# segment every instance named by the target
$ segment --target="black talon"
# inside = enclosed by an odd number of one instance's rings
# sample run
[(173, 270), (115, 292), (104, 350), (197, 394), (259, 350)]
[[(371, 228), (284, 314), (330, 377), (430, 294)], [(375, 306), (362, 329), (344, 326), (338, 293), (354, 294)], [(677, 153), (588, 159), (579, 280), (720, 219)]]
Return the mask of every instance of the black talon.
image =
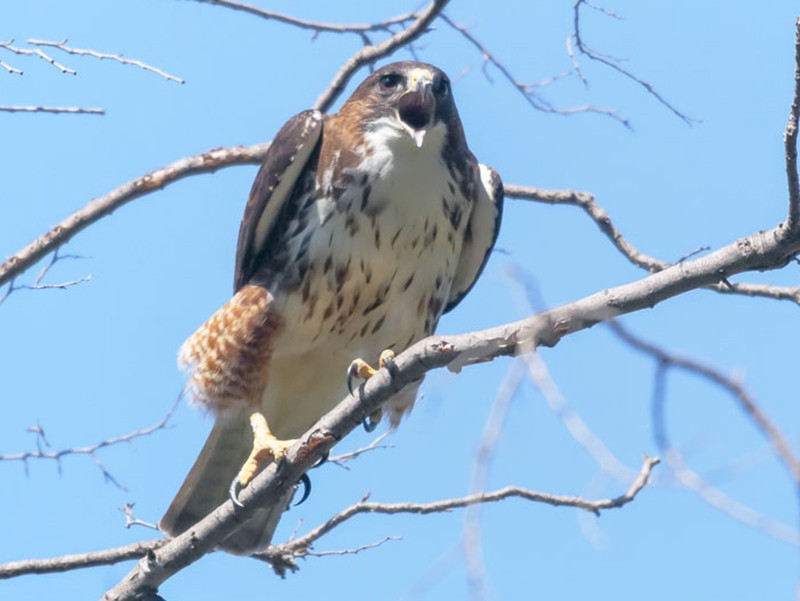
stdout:
[(311, 491), (311, 480), (307, 474), (303, 474), (300, 478), (298, 482), (303, 484), (304, 490), (303, 494), (299, 501), (293, 504), (295, 507), (300, 505), (305, 502), (310, 495)]
[(396, 364), (394, 357), (389, 357), (383, 360), (384, 366), (389, 373), (391, 378), (394, 379), (399, 376), (399, 370)]
[(379, 423), (378, 421), (372, 421), (370, 417), (368, 417), (363, 420), (362, 425), (364, 429), (367, 433), (371, 433), (378, 427)]
[(351, 396), (354, 396), (353, 389), (353, 380), (357, 373), (357, 368), (354, 363), (351, 363), (347, 370), (347, 384), (348, 390)]
[(312, 469), (318, 468), (325, 464), (328, 460), (330, 455), (330, 451), (327, 451), (311, 468)]
[(238, 474), (231, 483), (229, 490), (229, 497), (235, 507), (244, 507), (243, 503), (238, 500), (238, 494), (241, 490)]

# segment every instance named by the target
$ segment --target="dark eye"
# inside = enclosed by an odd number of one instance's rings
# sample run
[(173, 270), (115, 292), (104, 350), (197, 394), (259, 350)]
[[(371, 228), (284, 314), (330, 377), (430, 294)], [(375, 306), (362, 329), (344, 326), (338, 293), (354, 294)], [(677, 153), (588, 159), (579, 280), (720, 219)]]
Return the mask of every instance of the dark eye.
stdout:
[(434, 93), (441, 98), (445, 98), (449, 95), (450, 91), (450, 82), (446, 77), (442, 77), (434, 87)]
[(383, 74), (379, 79), (378, 82), (381, 88), (385, 90), (390, 90), (396, 87), (400, 84), (401, 80), (401, 76), (396, 73)]

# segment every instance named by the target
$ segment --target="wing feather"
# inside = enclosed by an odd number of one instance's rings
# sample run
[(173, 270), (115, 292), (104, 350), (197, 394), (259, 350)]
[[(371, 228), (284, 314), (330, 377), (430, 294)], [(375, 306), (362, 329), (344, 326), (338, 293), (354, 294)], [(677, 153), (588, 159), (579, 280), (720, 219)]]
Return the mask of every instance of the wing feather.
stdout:
[(477, 188), (477, 196), (465, 234), (465, 239), (448, 301), (444, 312), (450, 311), (463, 299), (473, 286), (485, 266), (498, 234), (502, 215), (503, 201), (503, 186), (499, 174), (487, 165), (479, 164), (480, 184)]
[(253, 184), (240, 227), (235, 263), (234, 292), (242, 288), (254, 273), (261, 252), (265, 247), (276, 222), (292, 193), (303, 170), (318, 144), (321, 137), (323, 117), (318, 110), (307, 110), (293, 117), (283, 126), (273, 140)]

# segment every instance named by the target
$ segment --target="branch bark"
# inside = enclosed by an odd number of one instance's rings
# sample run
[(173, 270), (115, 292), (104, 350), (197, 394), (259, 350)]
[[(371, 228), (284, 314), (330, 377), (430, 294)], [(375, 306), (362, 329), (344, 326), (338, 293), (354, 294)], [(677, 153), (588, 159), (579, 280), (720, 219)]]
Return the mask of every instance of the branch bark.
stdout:
[(791, 234), (784, 225), (740, 239), (706, 256), (680, 263), (635, 282), (602, 291), (580, 300), (516, 322), (480, 331), (452, 336), (432, 336), (416, 344), (396, 357), (397, 370), (392, 377), (383, 369), (359, 390), (358, 398), (350, 395), (321, 420), (287, 452), (287, 461), (266, 468), (238, 498), (245, 506), (238, 509), (229, 501), (195, 526), (140, 562), (119, 584), (105, 594), (104, 600), (133, 599), (143, 591), (155, 591), (166, 579), (209, 552), (257, 507), (273, 504), (287, 492), (321, 457), (403, 387), (418, 380), (428, 371), (444, 366), (457, 371), (465, 365), (526, 351), (541, 345), (553, 346), (563, 337), (619, 315), (650, 307), (687, 291), (716, 283), (728, 276), (748, 270), (762, 270), (780, 267), (800, 250), (800, 236)]

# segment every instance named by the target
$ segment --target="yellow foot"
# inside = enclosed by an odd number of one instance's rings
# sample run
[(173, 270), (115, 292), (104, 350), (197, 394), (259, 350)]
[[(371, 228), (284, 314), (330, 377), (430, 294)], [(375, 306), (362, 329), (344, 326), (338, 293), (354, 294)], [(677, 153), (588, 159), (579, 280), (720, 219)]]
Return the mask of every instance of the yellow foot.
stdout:
[(244, 487), (250, 482), (259, 470), (259, 466), (281, 459), (285, 454), (286, 450), (292, 446), (296, 441), (295, 439), (287, 440), (279, 440), (271, 432), (264, 416), (259, 412), (255, 412), (249, 417), (254, 437), (253, 448), (247, 460), (241, 469), (235, 481), (239, 487)]
[(395, 354), (392, 350), (387, 349), (381, 352), (379, 359), (379, 368), (375, 369), (362, 359), (359, 358), (352, 361), (347, 371), (347, 383), (350, 394), (353, 394), (352, 382), (353, 378), (357, 377), (363, 380), (367, 380), (376, 374), (380, 369), (387, 368), (392, 368)]
[[(375, 369), (362, 359), (355, 359), (350, 365), (347, 371), (347, 381), (348, 389), (351, 395), (353, 394), (353, 388), (352, 383), (354, 378), (357, 377), (363, 380), (367, 380), (376, 374), (379, 369), (387, 368), (391, 371), (394, 367), (394, 361), (395, 353), (391, 350), (387, 349), (380, 354), (379, 361), (379, 368)], [(371, 432), (376, 428), (382, 417), (382, 410), (378, 409), (364, 421), (364, 427), (366, 431)]]

